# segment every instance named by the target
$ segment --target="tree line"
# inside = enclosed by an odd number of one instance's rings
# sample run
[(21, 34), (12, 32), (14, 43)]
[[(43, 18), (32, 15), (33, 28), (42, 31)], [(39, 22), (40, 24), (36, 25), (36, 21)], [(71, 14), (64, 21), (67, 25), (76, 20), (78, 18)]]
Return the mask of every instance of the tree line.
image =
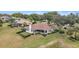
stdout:
[[(12, 16), (12, 17), (16, 17), (16, 18), (25, 18), (25, 19), (28, 19), (29, 18), (29, 20), (31, 20), (32, 22), (36, 23), (36, 22), (44, 22), (45, 21), (48, 22), (49, 24), (54, 23), (57, 24), (58, 26), (64, 26), (64, 25), (69, 24), (70, 26), (68, 29), (66, 29), (66, 31), (65, 31), (69, 37), (72, 39), (72, 38), (76, 40), (79, 40), (79, 14), (77, 13), (74, 14), (74, 13), (71, 13), (67, 15), (62, 15), (55, 11), (52, 12), (44, 13), (44, 14), (29, 14), (29, 15), (28, 14), (22, 14), (22, 13), (14, 13), (10, 15), (9, 14), (6, 14), (6, 15)], [(0, 20), (0, 27), (2, 23), (2, 21)], [(62, 32), (62, 28), (59, 29), (61, 33)], [(5, 14), (0, 14), (0, 16), (5, 15)], [(14, 19), (11, 20), (13, 22)], [(66, 31), (67, 31), (67, 32)]]
[(32, 21), (34, 22), (41, 21), (39, 22), (46, 21), (47, 19), (48, 23), (52, 23), (53, 22), (57, 24), (58, 25), (63, 25), (68, 24), (73, 25), (75, 23), (79, 23), (79, 16), (76, 12), (76, 14), (71, 13), (67, 15), (63, 15), (63, 16), (58, 13), (59, 12), (53, 11), (55, 12), (50, 12), (42, 14), (43, 15), (37, 14), (30, 14), (30, 15), (19, 13), (15, 13), (10, 16), (17, 17), (19, 17), (27, 19), (28, 18)]
[[(41, 14), (33, 14), (27, 15), (29, 14), (16, 13), (11, 14), (10, 16), (15, 17), (23, 18), (27, 19), (28, 18), (33, 22), (34, 22), (41, 21), (39, 22), (47, 21), (49, 23), (53, 23), (53, 22), (57, 24), (58, 25), (63, 25), (68, 24), (73, 25), (75, 23), (79, 23), (79, 16), (76, 12), (76, 14), (71, 13), (67, 15), (60, 15), (58, 12), (55, 11), (46, 13), (39, 15)], [(0, 16), (2, 15), (4, 14), (0, 14)], [(8, 15), (7, 13), (6, 15)]]

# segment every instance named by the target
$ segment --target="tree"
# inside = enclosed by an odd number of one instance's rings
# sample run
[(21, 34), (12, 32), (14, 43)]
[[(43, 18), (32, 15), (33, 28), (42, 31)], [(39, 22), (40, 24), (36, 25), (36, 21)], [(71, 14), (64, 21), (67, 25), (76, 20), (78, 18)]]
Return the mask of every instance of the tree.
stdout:
[(29, 15), (29, 17), (33, 23), (34, 22), (41, 21), (41, 16), (37, 14), (33, 14)]
[(49, 12), (44, 14), (45, 17), (48, 21), (48, 23), (52, 23), (52, 22), (56, 23), (56, 19), (57, 21), (60, 17), (60, 15), (55, 11), (53, 12)]
[(70, 37), (72, 38), (70, 39), (79, 40), (79, 24), (76, 23), (72, 26), (74, 27), (70, 27), (67, 32), (67, 33), (69, 36)]
[(61, 16), (61, 15), (56, 17), (55, 22), (58, 24), (65, 25), (66, 24), (70, 24), (71, 26), (76, 23), (79, 23), (79, 16), (76, 14), (71, 13), (68, 15)]
[(14, 17), (24, 18), (27, 19), (28, 17), (28, 15), (20, 13), (15, 13), (11, 15)]
[(79, 18), (77, 14), (69, 13), (71, 14), (67, 15), (68, 22), (72, 25), (76, 23), (77, 22)]
[(76, 23), (72, 26), (74, 26), (74, 36), (76, 41), (78, 39), (79, 41), (79, 37), (77, 36), (79, 32), (79, 24), (77, 23)]
[(25, 14), (24, 13), (23, 18), (27, 19), (29, 17), (27, 16), (29, 15)]
[(8, 22), (12, 23), (16, 20), (14, 19), (10, 19), (10, 21)]

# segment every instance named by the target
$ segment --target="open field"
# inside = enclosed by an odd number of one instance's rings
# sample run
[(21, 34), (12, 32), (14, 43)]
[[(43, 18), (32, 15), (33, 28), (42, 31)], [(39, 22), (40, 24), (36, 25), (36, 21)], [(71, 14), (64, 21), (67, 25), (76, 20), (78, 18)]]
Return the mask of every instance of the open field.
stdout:
[[(79, 46), (79, 17), (78, 13), (74, 12), (75, 13), (68, 11), (66, 11), (64, 12), (69, 14), (64, 14), (62, 15), (63, 14), (59, 13), (59, 11), (48, 11), (46, 12), (42, 11), (45, 13), (40, 12), (43, 14), (39, 14), (39, 11), (31, 14), (27, 14), (27, 11), (23, 11), (26, 13), (21, 12), (23, 13), (20, 13), (16, 12), (16, 13), (12, 11), (14, 13), (8, 12), (12, 14), (4, 14), (3, 11), (1, 15), (0, 13), (0, 47), (9, 48), (27, 48), (25, 47), (32, 48), (78, 48)], [(64, 13), (62, 10), (61, 12)], [(33, 10), (32, 12), (34, 12)]]
[(21, 30), (19, 29), (21, 28), (11, 28), (7, 26), (7, 23), (3, 25), (4, 26), (0, 28), (0, 47), (9, 47), (7, 48), (11, 47), (11, 48), (15, 47), (19, 48), (24, 47), (39, 47), (41, 45), (46, 44), (51, 41), (56, 40), (57, 40), (62, 37), (61, 36), (59, 33), (50, 34), (45, 37), (41, 35), (31, 35), (31, 36), (24, 39), (24, 38), (17, 34), (15, 33)]
[(71, 46), (72, 44), (74, 48), (79, 48), (79, 41), (75, 41), (75, 42), (71, 40), (67, 39), (63, 42), (70, 44)]
[[(60, 48), (61, 47), (62, 48), (62, 47), (79, 47), (79, 41), (75, 41), (75, 42), (72, 41), (66, 38), (66, 36), (58, 33), (49, 34), (49, 35), (47, 35), (46, 37), (43, 36), (38, 34), (38, 35), (32, 35), (26, 38), (21, 37), (19, 34), (16, 34), (18, 31), (20, 31), (20, 28), (11, 28), (9, 26), (7, 26), (8, 25), (8, 23), (3, 24), (3, 27), (0, 28), (0, 46), (1, 48), (26, 48), (26, 47), (35, 48), (35, 47), (38, 47), (38, 48), (40, 47), (43, 46), (44, 48), (45, 46), (49, 48)], [(54, 42), (54, 41), (57, 41), (57, 42)], [(63, 39), (62, 41), (61, 39)], [(52, 43), (53, 42), (53, 43)], [(47, 46), (46, 45), (47, 45)]]

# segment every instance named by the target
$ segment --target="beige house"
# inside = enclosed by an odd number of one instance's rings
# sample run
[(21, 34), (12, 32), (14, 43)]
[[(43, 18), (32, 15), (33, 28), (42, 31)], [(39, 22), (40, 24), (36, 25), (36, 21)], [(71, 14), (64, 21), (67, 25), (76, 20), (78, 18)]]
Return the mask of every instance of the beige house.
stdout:
[(2, 15), (1, 17), (0, 15), (0, 20), (2, 20), (4, 22), (9, 21), (12, 17), (8, 15)]
[(32, 24), (32, 21), (31, 23), (30, 19), (18, 18), (17, 17), (13, 23), (14, 26), (26, 26), (30, 24)]

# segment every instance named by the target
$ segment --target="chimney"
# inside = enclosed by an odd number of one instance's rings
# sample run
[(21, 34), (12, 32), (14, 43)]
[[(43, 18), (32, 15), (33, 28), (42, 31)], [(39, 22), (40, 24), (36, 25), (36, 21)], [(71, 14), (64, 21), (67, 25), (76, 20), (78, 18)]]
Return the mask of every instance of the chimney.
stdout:
[(31, 33), (31, 24), (29, 24), (29, 33)]

